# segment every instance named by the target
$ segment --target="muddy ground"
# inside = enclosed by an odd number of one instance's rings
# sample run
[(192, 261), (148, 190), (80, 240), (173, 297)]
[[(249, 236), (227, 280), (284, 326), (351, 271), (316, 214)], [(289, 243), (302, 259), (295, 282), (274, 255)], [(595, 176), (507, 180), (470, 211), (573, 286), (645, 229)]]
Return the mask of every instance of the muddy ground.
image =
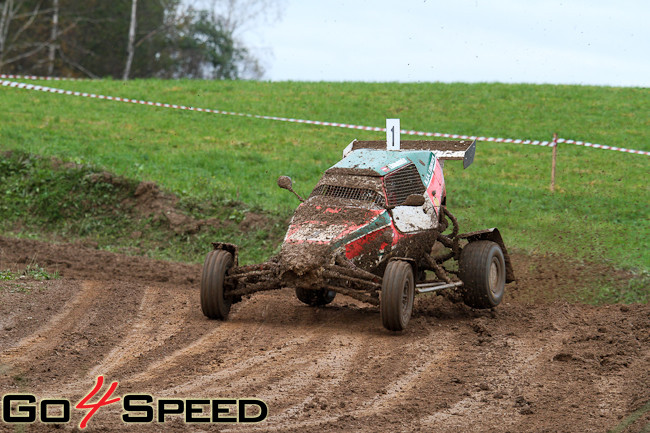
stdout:
[[(623, 282), (630, 276), (601, 265), (569, 262), (560, 257), (513, 254), (517, 282), (508, 286), (505, 301), (493, 311), (474, 311), (443, 296), (416, 297), (414, 315), (405, 333), (397, 334), (383, 330), (378, 309), (339, 295), (331, 305), (318, 309), (301, 304), (289, 289), (256, 294), (233, 306), (229, 322), (208, 321), (200, 311), (198, 284), (201, 266), (164, 262), (109, 253), (79, 244), (53, 244), (0, 237), (0, 269), (20, 269), (33, 262), (63, 275), (55, 281), (14, 280), (0, 282), (0, 394), (15, 392), (68, 399), (74, 404), (91, 390), (98, 375), (120, 382), (115, 395), (149, 394), (157, 398), (259, 398), (268, 402), (268, 420), (256, 425), (186, 425), (179, 416), (168, 416), (165, 425), (126, 426), (120, 419), (121, 405), (113, 404), (98, 410), (85, 431), (285, 431), (308, 432), (339, 431), (536, 432), (648, 432), (650, 422), (650, 305), (612, 305), (596, 307), (557, 300), (587, 285)], [(84, 412), (72, 409), (73, 422), (63, 425), (28, 424), (24, 431), (74, 431)], [(22, 427), (0, 423), (0, 431), (21, 431)]]

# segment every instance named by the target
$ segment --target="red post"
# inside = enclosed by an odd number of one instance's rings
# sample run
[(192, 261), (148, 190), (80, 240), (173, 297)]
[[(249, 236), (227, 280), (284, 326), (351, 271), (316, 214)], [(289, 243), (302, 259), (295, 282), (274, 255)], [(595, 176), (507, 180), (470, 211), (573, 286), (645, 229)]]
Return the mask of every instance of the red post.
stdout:
[(553, 133), (552, 149), (552, 158), (551, 177), (551, 181), (550, 188), (551, 192), (554, 192), (555, 186), (556, 161), (557, 153), (557, 133)]

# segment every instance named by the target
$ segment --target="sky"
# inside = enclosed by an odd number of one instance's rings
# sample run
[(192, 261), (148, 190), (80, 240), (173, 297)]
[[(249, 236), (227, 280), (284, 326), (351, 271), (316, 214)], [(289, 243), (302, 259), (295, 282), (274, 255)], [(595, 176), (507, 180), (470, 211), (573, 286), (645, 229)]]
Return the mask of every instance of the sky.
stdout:
[(547, 0), (374, 0), (284, 0), (280, 18), (259, 21), (238, 35), (262, 62), (266, 71), (264, 79), (278, 81), (466, 82), (543, 83), (650, 87), (650, 0)]

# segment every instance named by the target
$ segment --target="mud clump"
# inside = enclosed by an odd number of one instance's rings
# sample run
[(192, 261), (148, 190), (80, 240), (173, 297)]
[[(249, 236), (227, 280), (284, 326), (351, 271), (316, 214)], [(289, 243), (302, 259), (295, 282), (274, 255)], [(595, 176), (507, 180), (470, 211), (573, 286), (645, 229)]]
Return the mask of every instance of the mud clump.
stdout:
[(574, 361), (578, 359), (573, 355), (569, 353), (559, 353), (552, 357), (553, 361), (564, 362)]
[(146, 200), (158, 198), (160, 195), (160, 190), (157, 184), (147, 181), (142, 181), (137, 187), (133, 195), (142, 202)]
[(282, 271), (293, 271), (299, 276), (304, 276), (307, 272), (317, 270), (326, 264), (328, 264), (331, 254), (329, 246), (321, 244), (301, 244), (285, 243), (279, 256), (280, 267)]
[(533, 402), (529, 401), (525, 398), (523, 396), (519, 396), (515, 398), (514, 404), (514, 408), (518, 408), (519, 409), (519, 413), (523, 415), (531, 415), (534, 413), (533, 408)]

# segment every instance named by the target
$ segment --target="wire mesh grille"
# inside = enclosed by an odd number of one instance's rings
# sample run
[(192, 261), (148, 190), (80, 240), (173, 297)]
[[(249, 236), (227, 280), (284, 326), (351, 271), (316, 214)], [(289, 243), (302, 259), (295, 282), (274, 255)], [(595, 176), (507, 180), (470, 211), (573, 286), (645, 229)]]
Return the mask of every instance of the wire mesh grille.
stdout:
[(417, 169), (414, 164), (410, 164), (395, 172), (389, 174), (384, 177), (384, 182), (388, 206), (397, 206), (402, 204), (409, 195), (414, 194), (421, 195), (426, 191)]
[(369, 189), (340, 186), (322, 184), (315, 188), (310, 197), (318, 195), (348, 199), (372, 202), (379, 204), (383, 204), (384, 200), (382, 196), (378, 193)]

